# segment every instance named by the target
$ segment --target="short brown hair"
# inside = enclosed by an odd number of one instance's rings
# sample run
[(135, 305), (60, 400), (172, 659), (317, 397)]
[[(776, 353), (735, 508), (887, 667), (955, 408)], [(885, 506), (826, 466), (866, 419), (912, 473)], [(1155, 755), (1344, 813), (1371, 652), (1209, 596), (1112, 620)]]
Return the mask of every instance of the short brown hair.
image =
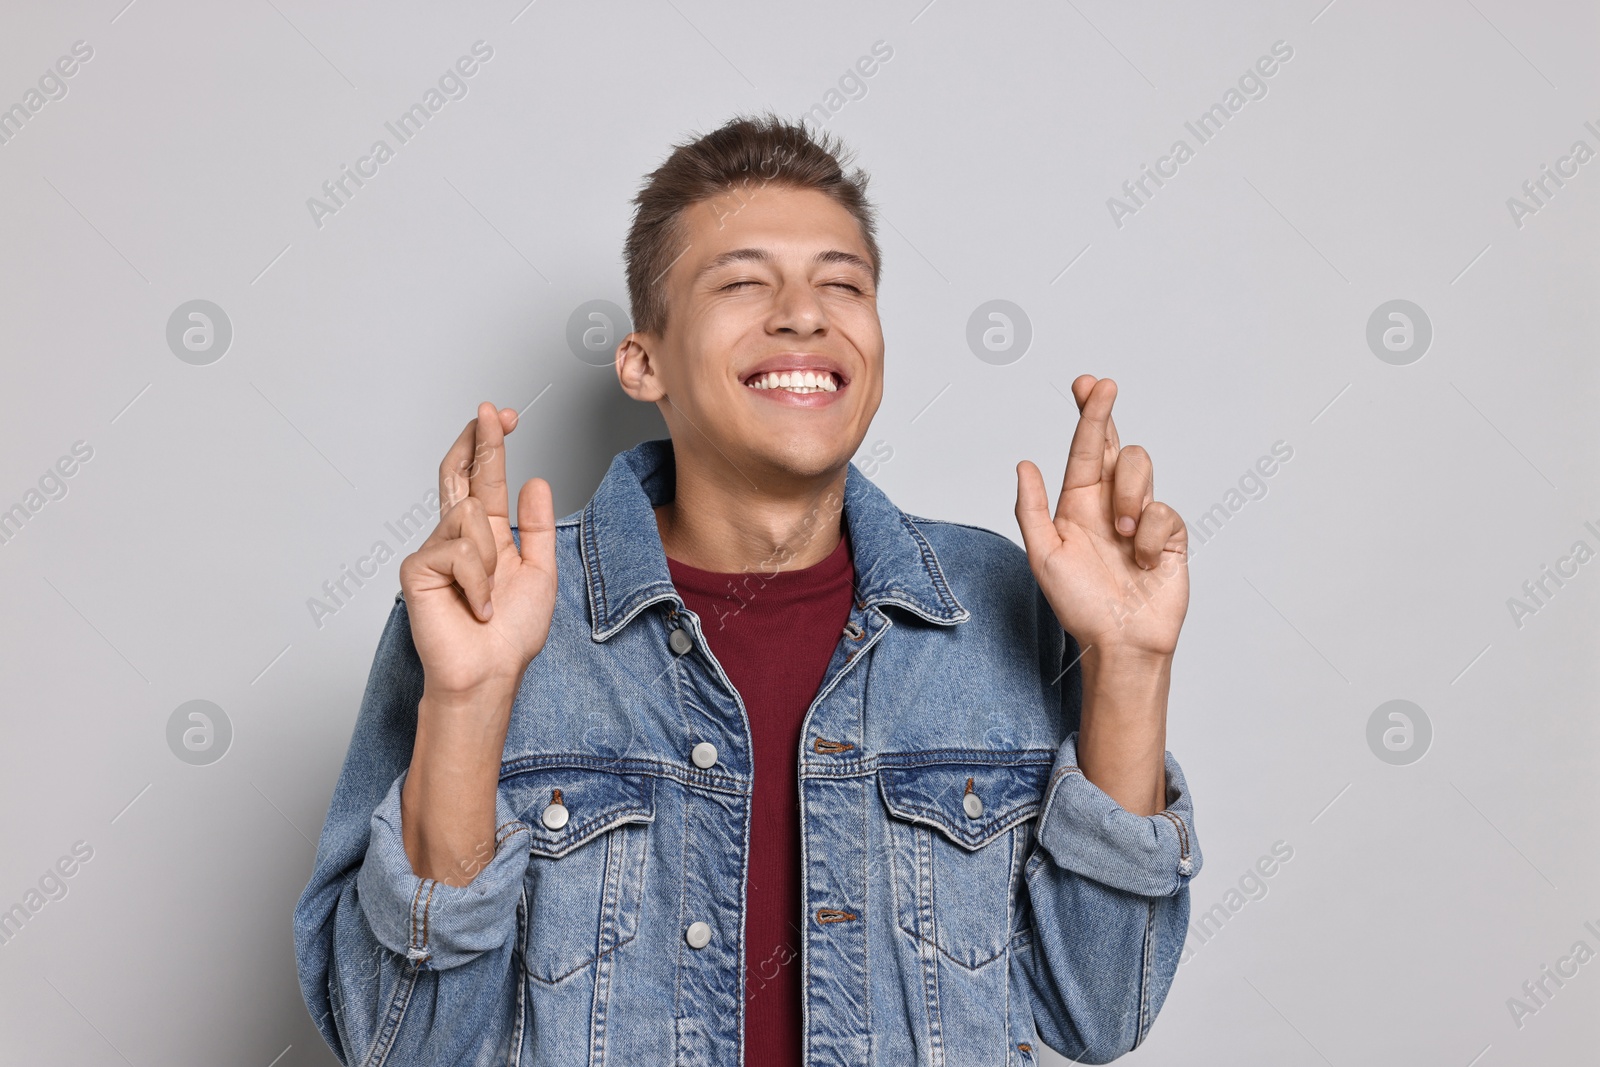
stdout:
[(657, 169), (650, 173), (633, 202), (637, 206), (625, 246), (624, 259), (634, 329), (660, 335), (666, 328), (667, 301), (660, 283), (671, 266), (683, 253), (685, 209), (722, 195), (746, 196), (752, 183), (816, 190), (830, 197), (856, 218), (873, 265), (874, 285), (880, 281), (881, 255), (875, 236), (875, 211), (865, 195), (869, 177), (859, 166), (847, 175), (843, 166), (853, 158), (837, 136), (824, 131), (814, 136), (803, 123), (790, 123), (769, 112), (761, 116), (738, 116), (711, 132), (677, 146)]

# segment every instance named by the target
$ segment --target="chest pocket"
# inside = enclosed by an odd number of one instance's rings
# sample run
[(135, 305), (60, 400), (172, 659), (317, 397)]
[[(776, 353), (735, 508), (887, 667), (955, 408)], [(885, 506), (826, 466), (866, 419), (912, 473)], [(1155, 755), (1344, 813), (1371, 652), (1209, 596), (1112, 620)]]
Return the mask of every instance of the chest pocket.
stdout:
[(1030, 820), (1037, 814), (1053, 756), (1047, 753), (1037, 761), (999, 765), (955, 762), (879, 769), (878, 784), (889, 815), (886, 825), (897, 925), (909, 936), (932, 945), (953, 962), (969, 969), (978, 969), (1002, 956), (1018, 924), (1016, 886), (1032, 840)]
[(524, 953), (529, 977), (552, 985), (578, 975), (601, 957), (629, 942), (637, 933), (642, 905), (649, 827), (655, 816), (656, 776), (571, 768), (542, 768), (517, 774), (500, 784), (511, 804), (531, 830), (530, 858), (524, 885), (527, 907)]

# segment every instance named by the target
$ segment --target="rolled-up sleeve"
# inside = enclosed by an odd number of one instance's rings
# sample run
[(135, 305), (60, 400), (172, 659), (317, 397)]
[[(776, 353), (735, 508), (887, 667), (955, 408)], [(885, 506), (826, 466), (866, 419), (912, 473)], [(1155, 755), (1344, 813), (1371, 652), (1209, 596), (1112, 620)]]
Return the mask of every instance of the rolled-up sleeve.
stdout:
[(1040, 680), (1060, 698), (1062, 733), (1044, 790), (1024, 874), (1031, 934), (1016, 958), (1015, 971), (1029, 999), (1041, 1041), (1076, 1062), (1104, 1064), (1143, 1043), (1175, 978), (1188, 924), (1191, 882), (1202, 867), (1189, 786), (1175, 757), (1165, 752), (1166, 800), (1163, 810), (1147, 816), (1132, 814), (1085, 776), (1079, 766), (1077, 747), (1083, 692), (1079, 645), (1058, 623), (1041, 593), (1037, 596)]
[(435, 971), (461, 965), (503, 944), (514, 930), (515, 913), (529, 857), (529, 826), (518, 820), (501, 793), (496, 799), (496, 830), (493, 855), (466, 886), (454, 886), (415, 874), (403, 844), (400, 797), (408, 770), (400, 772), (370, 818), (370, 841), (357, 877), (358, 897), (367, 922), (378, 941), (391, 951)]
[(1061, 743), (1036, 828), (1037, 839), (1024, 869), (1032, 920), (1032, 938), (1016, 964), (1025, 989), (1029, 991), (1039, 1035), (1046, 1044), (1077, 1062), (1102, 1064), (1126, 1053), (1144, 1041), (1175, 977), (1189, 916), (1189, 883), (1202, 864), (1188, 789), (1176, 759), (1166, 753), (1167, 805), (1151, 816), (1133, 815), (1085, 777), (1077, 765), (1075, 731)]
[(1112, 887), (1145, 896), (1168, 896), (1183, 888), (1200, 869), (1201, 855), (1193, 824), (1193, 805), (1181, 767), (1169, 751), (1165, 754), (1166, 804), (1162, 811), (1150, 816), (1136, 816), (1087, 779), (1077, 764), (1076, 730), (1061, 744), (1052, 770), (1038, 824), (1038, 842), (1059, 866)]
[(378, 646), (368, 684), (321, 835), (312, 874), (296, 906), (293, 919), (298, 976), (307, 1008), (332, 1052), (345, 1065), (506, 1062), (515, 1057), (519, 979), (516, 961), (522, 894), (529, 853), (529, 828), (497, 795), (495, 850), (466, 886), (451, 886), (415, 875), (403, 845), (400, 798), (414, 743), (423, 676), (403, 601), (397, 600)]

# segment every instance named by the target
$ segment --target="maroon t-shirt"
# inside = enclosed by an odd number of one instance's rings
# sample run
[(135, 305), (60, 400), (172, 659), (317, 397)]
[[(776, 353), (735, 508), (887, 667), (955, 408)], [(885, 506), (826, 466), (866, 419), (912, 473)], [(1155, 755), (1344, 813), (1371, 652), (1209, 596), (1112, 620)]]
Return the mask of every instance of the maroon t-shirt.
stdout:
[(746, 906), (745, 1062), (770, 1067), (801, 1067), (801, 876), (797, 764), (802, 720), (815, 696), (851, 611), (854, 575), (847, 537), (843, 537), (828, 558), (808, 568), (771, 574), (771, 567), (735, 574), (712, 572), (667, 559), (672, 580), (687, 607), (699, 616), (710, 647), (744, 702), (752, 735), (754, 771)]

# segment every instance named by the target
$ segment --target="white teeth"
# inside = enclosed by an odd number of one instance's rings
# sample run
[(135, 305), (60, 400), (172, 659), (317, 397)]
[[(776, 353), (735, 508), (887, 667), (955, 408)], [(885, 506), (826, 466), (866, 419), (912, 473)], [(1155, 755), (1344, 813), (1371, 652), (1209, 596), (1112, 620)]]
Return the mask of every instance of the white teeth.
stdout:
[(838, 387), (834, 380), (833, 375), (827, 372), (796, 371), (792, 372), (772, 372), (749, 379), (746, 384), (751, 388), (762, 389), (772, 389), (783, 388), (797, 394), (806, 394), (818, 392), (835, 392)]

